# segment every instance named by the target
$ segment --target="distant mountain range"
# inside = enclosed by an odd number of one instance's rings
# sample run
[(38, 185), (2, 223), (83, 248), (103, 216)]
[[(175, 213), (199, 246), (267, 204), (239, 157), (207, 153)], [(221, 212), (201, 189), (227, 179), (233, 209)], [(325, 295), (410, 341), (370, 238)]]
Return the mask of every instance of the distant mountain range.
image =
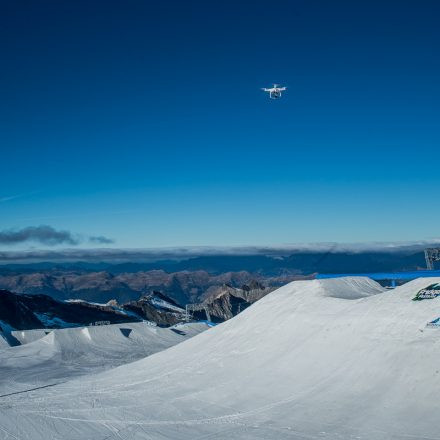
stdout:
[(189, 304), (192, 317), (197, 320), (207, 319), (216, 322), (221, 322), (234, 316), (275, 288), (293, 280), (313, 278), (319, 273), (346, 273), (391, 272), (424, 269), (424, 253), (384, 252), (297, 252), (287, 256), (267, 256), (257, 255), (245, 256), (229, 255), (197, 257), (179, 261), (164, 260), (152, 263), (128, 263), (118, 264), (79, 262), (73, 263), (38, 263), (22, 265), (12, 264), (0, 267), (0, 297), (0, 320), (6, 332), (9, 327), (19, 329), (42, 328), (54, 328), (72, 325), (86, 325), (96, 321), (107, 321), (114, 323), (142, 320), (151, 321), (161, 326), (168, 326), (186, 320), (185, 306)]
[(114, 274), (142, 272), (147, 272), (155, 270), (162, 270), (168, 273), (187, 271), (204, 271), (212, 275), (217, 275), (227, 272), (239, 272), (243, 271), (260, 274), (262, 276), (278, 276), (285, 273), (306, 275), (314, 273), (346, 273), (351, 272), (355, 273), (385, 271), (416, 270), (420, 268), (425, 268), (424, 252), (411, 250), (391, 250), (350, 252), (334, 251), (301, 251), (293, 252), (288, 255), (218, 255), (200, 256), (192, 258), (167, 260), (159, 260), (147, 262), (135, 262), (113, 263), (88, 261), (66, 262), (42, 262), (22, 264), (8, 264), (0, 265), (0, 273), (17, 272), (21, 273), (54, 270), (64, 270), (98, 272), (105, 271)]
[(23, 294), (44, 294), (60, 300), (75, 299), (82, 299), (93, 302), (104, 303), (114, 299), (119, 303), (125, 303), (129, 301), (136, 300), (141, 296), (156, 291), (160, 292), (180, 304), (199, 302), (210, 296), (213, 291), (220, 286), (227, 284), (233, 287), (240, 287), (254, 280), (263, 281), (268, 285), (276, 287), (299, 277), (295, 275), (286, 275), (275, 277), (266, 277), (244, 271), (240, 272), (227, 272), (217, 275), (212, 275), (205, 271), (187, 271), (168, 273), (162, 270), (131, 272), (116, 274), (107, 271), (93, 272), (81, 270), (55, 270), (29, 271), (25, 272), (17, 271), (0, 274), (0, 288)]
[(238, 255), (201, 256), (178, 261), (168, 260), (142, 263), (138, 262), (117, 264), (89, 262), (59, 263), (45, 262), (26, 264), (11, 264), (0, 266), (0, 287), (17, 293), (36, 294), (45, 294), (61, 300), (78, 299), (101, 303), (114, 299), (121, 303), (136, 300), (142, 295), (158, 291), (171, 298), (179, 304), (198, 303), (205, 300), (219, 287), (226, 284), (234, 288), (238, 288), (255, 280), (269, 287), (277, 287), (293, 280), (313, 277), (316, 273), (350, 273), (387, 272), (422, 269), (425, 265), (423, 252), (332, 252), (295, 252), (288, 256)]
[(12, 330), (48, 329), (133, 322), (146, 320), (158, 326), (165, 327), (189, 320), (206, 320), (214, 322), (221, 322), (231, 318), (274, 289), (253, 281), (248, 285), (244, 285), (238, 288), (226, 285), (213, 289), (211, 295), (201, 303), (191, 305), (188, 310), (165, 295), (159, 292), (153, 292), (137, 299), (120, 305), (114, 299), (105, 304), (93, 303), (78, 299), (62, 301), (56, 300), (47, 295), (37, 294), (19, 294), (4, 290), (0, 290), (0, 335), (11, 345), (15, 345)]

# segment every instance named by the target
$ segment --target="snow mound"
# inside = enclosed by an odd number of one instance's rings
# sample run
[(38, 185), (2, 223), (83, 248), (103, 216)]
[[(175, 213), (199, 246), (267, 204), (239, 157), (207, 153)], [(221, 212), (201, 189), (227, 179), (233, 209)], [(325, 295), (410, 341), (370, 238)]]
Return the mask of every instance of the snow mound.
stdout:
[(33, 440), (60, 438), (68, 440), (99, 439), (137, 440), (144, 439), (218, 440), (227, 438), (233, 440), (293, 440), (314, 439), (337, 440), (439, 440), (438, 426), (440, 377), (440, 330), (425, 328), (427, 323), (440, 315), (440, 298), (412, 302), (416, 291), (438, 281), (434, 279), (420, 279), (391, 291), (382, 291), (375, 283), (363, 278), (293, 282), (271, 293), (232, 319), (181, 343), (144, 359), (94, 375), (89, 375), (49, 388), (3, 397), (0, 401), (0, 425), (6, 438)]
[(84, 337), (88, 339), (89, 340), (91, 340), (92, 339), (88, 328), (86, 327), (81, 330), (81, 334), (85, 336)]
[(337, 279), (315, 280), (320, 286), (324, 295), (335, 298), (346, 299), (358, 299), (382, 293), (387, 290), (378, 283), (366, 277), (345, 277)]
[(33, 330), (20, 330), (12, 331), (12, 334), (19, 342), (22, 345), (32, 342), (33, 342), (44, 337), (52, 331), (52, 329), (35, 329)]
[[(27, 390), (66, 381), (74, 377), (101, 371), (134, 361), (170, 347), (187, 339), (210, 327), (205, 324), (186, 324), (179, 327), (180, 333), (173, 332), (173, 328), (155, 328), (145, 323), (133, 323), (79, 328), (60, 329), (52, 330), (39, 339), (21, 346), (0, 350), (0, 395)], [(13, 333), (18, 335), (23, 332), (17, 331)]]

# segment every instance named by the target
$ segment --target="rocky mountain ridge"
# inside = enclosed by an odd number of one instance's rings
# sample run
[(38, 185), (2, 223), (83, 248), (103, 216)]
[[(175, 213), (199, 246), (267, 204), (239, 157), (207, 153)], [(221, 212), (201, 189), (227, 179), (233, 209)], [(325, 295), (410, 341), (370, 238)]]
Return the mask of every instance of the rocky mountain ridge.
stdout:
[(169, 298), (159, 292), (155, 292), (125, 304), (119, 305), (115, 300), (105, 304), (92, 303), (78, 299), (63, 301), (56, 300), (47, 295), (37, 294), (33, 295), (12, 293), (6, 290), (0, 290), (0, 332), (6, 339), (11, 330), (48, 329), (133, 322), (139, 322), (145, 320), (162, 327), (166, 327), (185, 320), (185, 310)]
[(187, 309), (172, 299), (160, 292), (154, 291), (135, 300), (120, 304), (114, 299), (104, 304), (98, 303), (92, 303), (81, 299), (57, 300), (47, 295), (39, 294), (18, 294), (5, 290), (0, 290), (0, 332), (5, 339), (10, 339), (10, 330), (46, 329), (133, 322), (145, 320), (162, 327), (166, 327), (189, 320), (206, 320), (218, 323), (230, 319), (273, 290), (273, 287), (267, 287), (255, 280), (238, 288), (225, 284), (214, 289), (210, 293), (201, 303), (188, 305)]
[(179, 304), (195, 303), (202, 301), (219, 287), (226, 284), (234, 287), (238, 287), (256, 280), (272, 286), (279, 286), (297, 278), (297, 275), (281, 275), (277, 277), (266, 277), (244, 271), (234, 272), (227, 272), (215, 275), (211, 274), (206, 271), (184, 271), (172, 273), (168, 273), (162, 270), (154, 270), (142, 272), (114, 274), (107, 271), (92, 272), (75, 270), (62, 270), (55, 269), (28, 273), (17, 271), (4, 272), (0, 274), (0, 288), (22, 294), (45, 294), (59, 300), (74, 299), (81, 299), (92, 302), (105, 303), (115, 298), (118, 304), (136, 300), (141, 296), (155, 291), (159, 291)]
[(275, 289), (274, 287), (267, 287), (257, 281), (253, 280), (248, 285), (244, 285), (239, 288), (225, 284), (220, 287), (202, 302), (198, 304), (192, 304), (187, 306), (187, 308), (193, 318), (199, 320), (208, 320), (214, 322), (222, 322), (233, 317)]

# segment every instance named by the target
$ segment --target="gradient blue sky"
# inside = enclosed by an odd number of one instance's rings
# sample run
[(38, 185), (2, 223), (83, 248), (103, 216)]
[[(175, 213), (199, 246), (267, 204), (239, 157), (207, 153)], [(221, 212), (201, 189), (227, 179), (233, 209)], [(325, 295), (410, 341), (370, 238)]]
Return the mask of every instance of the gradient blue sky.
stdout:
[[(430, 239), (439, 236), (440, 45), (439, 1), (330, 1), (326, 0), (256, 1), (40, 1), (1, 2), (0, 37), (2, 59), (0, 117), (1, 166), (0, 181), (0, 230), (45, 224), (87, 235), (103, 235), (116, 239), (114, 246), (139, 247), (194, 245), (257, 245), (302, 242)], [(259, 88), (278, 81), (290, 89), (280, 101), (269, 100)]]

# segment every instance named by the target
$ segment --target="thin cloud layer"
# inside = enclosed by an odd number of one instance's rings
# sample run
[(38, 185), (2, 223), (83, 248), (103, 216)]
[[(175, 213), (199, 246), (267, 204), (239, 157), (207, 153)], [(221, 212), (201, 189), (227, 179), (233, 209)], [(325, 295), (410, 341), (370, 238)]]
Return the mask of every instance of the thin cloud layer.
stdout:
[[(65, 230), (59, 230), (47, 225), (41, 225), (39, 226), (32, 226), (20, 229), (12, 229), (0, 231), (0, 244), (7, 245), (11, 245), (27, 243), (36, 243), (47, 246), (68, 245), (77, 245), (84, 241), (84, 238), (69, 231)], [(91, 236), (87, 238), (89, 242), (97, 244), (109, 244), (114, 242), (113, 240), (104, 236)]]
[(0, 197), (0, 203), (1, 203), (13, 200), (19, 197), (20, 196), (16, 196), (12, 195), (14, 196), (6, 196)]
[(89, 241), (90, 243), (101, 244), (110, 244), (114, 243), (114, 240), (106, 237), (104, 236), (91, 236), (89, 237)]
[(0, 262), (5, 262), (67, 261), (116, 262), (141, 262), (165, 260), (169, 259), (181, 260), (203, 256), (239, 256), (262, 255), (274, 258), (291, 255), (295, 253), (315, 253), (319, 254), (330, 253), (358, 253), (369, 252), (400, 253), (409, 254), (419, 252), (428, 247), (440, 246), (440, 240), (406, 242), (346, 243), (341, 244), (331, 243), (311, 243), (276, 246), (218, 247), (201, 246), (170, 248), (140, 249), (121, 249), (113, 248), (87, 249), (81, 248), (75, 249), (40, 250), (18, 251), (0, 251)]

